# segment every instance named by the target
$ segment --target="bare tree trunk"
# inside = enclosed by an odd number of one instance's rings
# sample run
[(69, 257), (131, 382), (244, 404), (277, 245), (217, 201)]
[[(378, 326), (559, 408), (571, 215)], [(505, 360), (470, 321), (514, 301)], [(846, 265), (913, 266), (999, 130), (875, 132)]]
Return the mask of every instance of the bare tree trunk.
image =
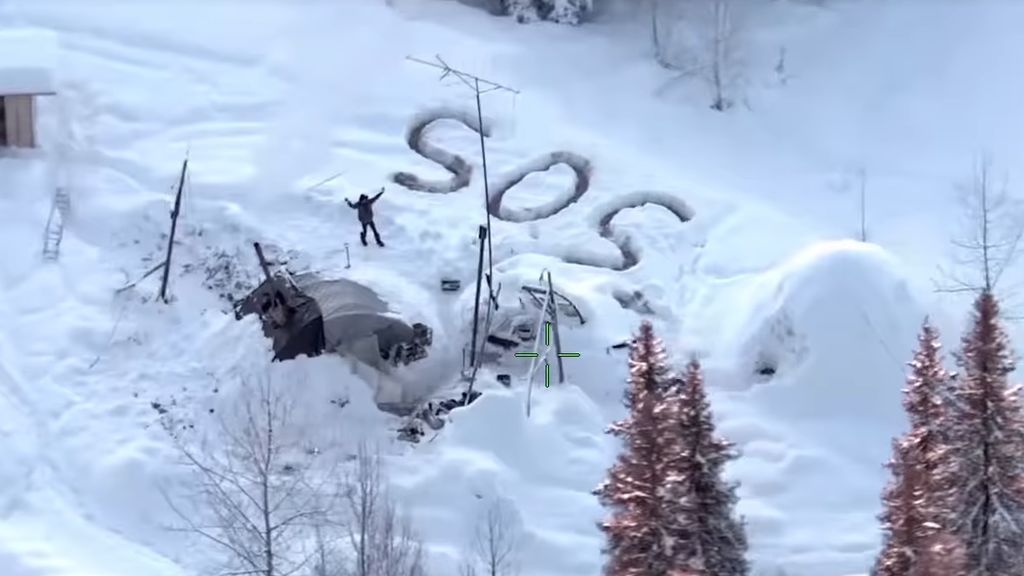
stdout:
[(264, 536), (266, 576), (275, 576), (275, 569), (273, 545), (273, 531), (271, 517), (272, 512), (270, 496), (270, 483), (271, 467), (274, 462), (274, 423), (272, 401), (265, 402), (266, 443), (262, 462), (260, 462), (260, 472), (262, 504), (260, 511), (262, 515), (264, 530)]
[(991, 180), (991, 162), (985, 157), (977, 165), (971, 183), (962, 190), (964, 229), (951, 241), (958, 253), (955, 259), (955, 270), (950, 273), (940, 269), (947, 283), (937, 285), (940, 292), (994, 293), (1007, 269), (1015, 263), (1019, 254), (1019, 244), (1024, 231), (1024, 221), (1019, 206), (1010, 198), (1005, 184), (994, 190)]
[(729, 7), (726, 0), (714, 0), (713, 9), (713, 21), (714, 28), (712, 46), (711, 76), (714, 93), (712, 108), (719, 111), (723, 111), (729, 107), (723, 88), (723, 67), (727, 65), (728, 51), (728, 44), (731, 40)]
[[(488, 576), (507, 576), (515, 573), (520, 537), (512, 512), (502, 500), (493, 500), (478, 520), (473, 543), (473, 551), (478, 563), (483, 565)], [(468, 574), (472, 574), (476, 571), (469, 567), (463, 570)]]
[(401, 516), (384, 486), (379, 453), (370, 451), (367, 445), (363, 444), (359, 447), (356, 462), (356, 468), (346, 482), (345, 490), (348, 495), (348, 509), (351, 517), (347, 527), (347, 538), (353, 557), (355, 576), (423, 576), (424, 555), (422, 546), (407, 519)]
[(661, 0), (651, 0), (651, 27), (652, 41), (654, 49), (655, 59), (662, 67), (669, 68), (668, 64), (665, 57), (660, 34), (660, 14)]

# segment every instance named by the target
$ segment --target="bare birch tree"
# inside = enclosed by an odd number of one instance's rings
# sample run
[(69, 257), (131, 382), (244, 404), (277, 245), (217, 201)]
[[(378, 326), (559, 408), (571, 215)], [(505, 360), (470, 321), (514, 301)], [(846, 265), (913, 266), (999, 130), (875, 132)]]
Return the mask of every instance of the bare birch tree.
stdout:
[(422, 545), (413, 530), (407, 518), (401, 515), (394, 500), (388, 492), (383, 476), (380, 455), (364, 443), (359, 446), (354, 469), (346, 479), (344, 487), (347, 514), (343, 521), (343, 540), (349, 560), (339, 573), (355, 576), (423, 576), (425, 559)]
[(709, 84), (712, 95), (711, 109), (725, 111), (734, 105), (744, 77), (743, 60), (741, 54), (742, 27), (736, 16), (732, 0), (651, 0), (651, 26), (655, 57), (660, 66), (679, 73), (663, 87), (662, 91), (685, 79), (698, 78)]
[(732, 107), (733, 101), (726, 93), (735, 81), (736, 47), (735, 29), (729, 0), (712, 0), (711, 8), (713, 25), (710, 46), (709, 78), (713, 92), (712, 108), (719, 111), (723, 111)]
[(991, 174), (991, 161), (984, 157), (977, 165), (971, 181), (961, 192), (963, 221), (962, 230), (951, 241), (957, 253), (954, 259), (954, 271), (939, 270), (947, 282), (938, 286), (939, 291), (954, 293), (994, 293), (1007, 270), (1014, 264), (1018, 257), (1021, 238), (1024, 233), (1024, 221), (1018, 204), (1012, 201), (1005, 183), (994, 183)]
[(518, 573), (518, 556), (520, 541), (520, 535), (515, 517), (507, 503), (499, 499), (495, 499), (482, 511), (475, 527), (472, 544), (472, 559), (463, 566), (462, 575), (471, 576), (477, 574), (476, 567), (481, 566), (484, 576), (508, 576)]
[(220, 548), (224, 555), (223, 575), (289, 576), (303, 570), (312, 559), (303, 546), (312, 527), (320, 523), (329, 513), (332, 498), (313, 474), (319, 456), (309, 456), (297, 445), (290, 401), (274, 389), (268, 377), (256, 383), (243, 383), (241, 397), (234, 414), (220, 415), (217, 420), (220, 434), (218, 441), (195, 447), (177, 435), (176, 442), (184, 464), (195, 477), (196, 482), (188, 500), (196, 505), (186, 510), (181, 504), (185, 499), (172, 497), (165, 489), (165, 499), (184, 525), (180, 530), (191, 532)]

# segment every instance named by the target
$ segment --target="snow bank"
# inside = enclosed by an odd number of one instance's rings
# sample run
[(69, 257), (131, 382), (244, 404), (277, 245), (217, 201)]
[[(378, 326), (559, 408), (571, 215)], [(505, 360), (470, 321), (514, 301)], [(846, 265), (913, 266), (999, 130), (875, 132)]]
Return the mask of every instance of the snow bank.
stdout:
[(572, 384), (534, 391), (534, 407), (531, 419), (525, 418), (525, 390), (490, 391), (468, 407), (456, 411), (436, 442), (417, 447), (411, 455), (391, 463), (393, 484), (397, 495), (411, 506), (411, 514), (432, 552), (438, 573), (456, 573), (461, 555), (468, 555), (481, 510), (500, 499), (514, 511), (514, 529), (521, 535), (518, 555), (523, 573), (538, 576), (597, 573), (600, 568), (600, 551), (603, 541), (597, 530), (579, 531), (581, 524), (595, 525), (604, 513), (590, 491), (600, 482), (610, 462), (611, 442), (603, 433), (604, 414), (584, 392)]
[[(745, 455), (730, 470), (743, 484), (741, 509), (748, 519), (754, 556), (766, 565), (776, 562), (793, 574), (810, 576), (865, 569), (879, 546), (876, 516), (891, 438), (899, 433), (904, 422), (900, 401), (904, 362), (909, 359), (924, 312), (909, 289), (898, 263), (882, 249), (850, 240), (815, 244), (766, 274), (708, 285), (689, 307), (687, 332), (698, 338), (704, 349), (714, 351), (707, 364), (723, 433), (741, 445)], [(827, 533), (814, 528), (828, 525)]]
[(38, 449), (35, 425), (28, 416), (29, 407), (20, 397), (23, 383), (12, 374), (6, 361), (6, 347), (4, 340), (0, 338), (0, 442), (5, 456), (0, 463), (0, 484), (6, 488), (0, 492), (0, 517), (6, 516), (15, 508), (30, 486), (33, 473), (36, 465), (35, 460)]
[(8, 251), (0, 268), (0, 287), (7, 287), (22, 280), (41, 260), (46, 222), (56, 185), (53, 172), (44, 160), (38, 158), (18, 157), (0, 157), (0, 230), (4, 230), (4, 237), (18, 246), (17, 250)]

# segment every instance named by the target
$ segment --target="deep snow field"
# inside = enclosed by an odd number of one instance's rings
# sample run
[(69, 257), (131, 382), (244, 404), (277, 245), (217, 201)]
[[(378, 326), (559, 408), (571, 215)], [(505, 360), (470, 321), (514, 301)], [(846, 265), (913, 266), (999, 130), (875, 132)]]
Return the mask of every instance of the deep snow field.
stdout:
[[(274, 377), (292, 387), (313, 443), (379, 441), (386, 454), (389, 481), (429, 549), (433, 575), (455, 574), (481, 505), (499, 497), (515, 508), (523, 576), (597, 576), (601, 565), (600, 507), (590, 493), (614, 458), (616, 446), (602, 431), (620, 413), (626, 354), (609, 349), (649, 317), (678, 361), (697, 353), (705, 362), (719, 428), (744, 451), (730, 472), (738, 481), (756, 568), (801, 576), (865, 574), (880, 541), (875, 519), (890, 439), (903, 425), (898, 392), (917, 329), (928, 313), (954, 347), (963, 302), (935, 297), (931, 286), (957, 220), (956, 188), (985, 151), (1010, 181), (1024, 160), (1017, 67), (1024, 5), (1014, 2), (773, 2), (750, 13), (744, 104), (724, 114), (709, 110), (707, 91), (696, 79), (661, 89), (673, 77), (651, 60), (644, 16), (608, 15), (578, 28), (541, 24), (523, 26), (447, 0), (179, 1), (0, 0), (0, 25), (53, 33), (59, 43), (59, 94), (40, 110), (50, 162), (26, 155), (0, 157), (0, 429), (0, 572), (5, 576), (166, 576), (195, 574), (212, 560), (206, 548), (165, 528), (174, 521), (160, 489), (175, 490), (184, 477), (150, 402), (173, 403), (200, 428), (209, 411), (231, 403), (240, 378), (265, 373), (270, 349), (254, 321), (236, 322), (219, 294), (225, 281), (253, 282), (259, 273), (250, 246), (256, 240), (288, 253), (290, 264), (370, 284), (409, 320), (434, 326), (432, 357), (403, 374), (406, 396), (455, 389), (472, 306), (477, 227), (484, 218), (481, 173), (475, 169), (468, 187), (447, 194), (413, 191), (392, 181), (395, 171), (447, 186), (451, 174), (409, 148), (405, 135), (415, 121), (440, 117), (422, 132), (426, 149), (479, 163), (477, 135), (459, 120), (474, 110), (471, 91), (404, 57), (442, 55), (452, 64), (518, 88), (519, 96), (495, 92), (484, 97), (492, 187), (512, 181), (493, 224), (494, 263), (505, 304), (516, 307), (517, 287), (550, 269), (557, 288), (578, 302), (588, 323), (565, 329), (563, 347), (583, 354), (566, 362), (569, 383), (535, 391), (529, 420), (521, 379), (509, 391), (492, 385), (493, 370), (482, 371), (484, 397), (457, 413), (433, 441), (412, 445), (394, 440), (399, 420), (374, 408), (375, 387), (335, 356), (274, 364)], [(116, 294), (162, 257), (177, 174), (187, 152), (189, 171), (168, 306), (156, 303), (157, 278)], [(52, 189), (67, 186), (73, 203), (57, 263), (39, 258)], [(343, 200), (386, 186), (375, 211), (387, 248), (358, 246), (356, 219)], [(856, 170), (867, 173), (869, 245), (858, 242)], [(549, 167), (552, 152), (593, 169), (582, 195), (568, 164)], [(614, 295), (642, 291), (650, 314), (623, 308)], [(787, 48), (789, 82), (779, 86), (771, 69), (780, 46)], [(438, 290), (440, 276), (460, 277), (465, 290), (454, 296)], [(766, 362), (777, 369), (771, 378), (756, 373)], [(350, 243), (352, 267), (345, 270), (344, 243)]]

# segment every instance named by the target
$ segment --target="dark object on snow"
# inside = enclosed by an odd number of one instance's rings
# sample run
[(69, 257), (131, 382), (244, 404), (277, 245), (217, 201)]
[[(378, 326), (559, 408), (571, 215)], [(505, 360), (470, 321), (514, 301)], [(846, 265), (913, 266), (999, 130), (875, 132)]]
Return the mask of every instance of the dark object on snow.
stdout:
[(647, 297), (640, 290), (635, 290), (631, 293), (623, 290), (617, 290), (613, 292), (613, 296), (623, 309), (631, 310), (642, 315), (653, 315), (655, 313)]
[(398, 343), (390, 349), (381, 351), (381, 359), (388, 360), (394, 366), (403, 365), (407, 365), (412, 362), (425, 358), (427, 355), (427, 348), (432, 345), (432, 330), (424, 324), (415, 322), (412, 326), (413, 334), (411, 341)]
[(425, 434), (418, 420), (413, 420), (407, 425), (398, 430), (398, 439), (401, 440), (413, 443), (419, 443), (420, 440)]
[(462, 392), (459, 399), (451, 399), (443, 400), (438, 403), (437, 415), (447, 413), (459, 407), (467, 406), (481, 396), (481, 393), (477, 391), (473, 391), (470, 393)]
[(502, 385), (506, 387), (506, 388), (511, 386), (511, 375), (507, 374), (497, 374), (497, 381)]
[[(401, 349), (401, 361), (410, 362), (425, 357), (432, 340), (429, 327), (422, 324), (411, 326), (390, 314), (387, 304), (370, 288), (346, 279), (324, 280), (313, 274), (304, 274), (293, 278), (273, 277), (265, 281), (236, 305), (236, 318), (256, 313), (262, 320), (264, 334), (274, 341), (275, 360), (289, 360), (301, 355), (315, 356), (325, 352), (339, 352), (380, 370), (386, 367), (385, 359), (394, 360)], [(284, 310), (274, 314), (275, 302), (284, 301), (292, 311)]]
[(428, 347), (432, 345), (432, 330), (426, 325), (422, 323), (415, 323), (412, 325), (414, 342), (418, 343), (425, 347)]
[(460, 280), (456, 279), (441, 279), (441, 290), (445, 292), (453, 292), (457, 291), (461, 288), (461, 284)]
[(428, 425), (433, 430), (437, 431), (444, 427), (445, 423), (437, 409), (432, 402), (428, 402), (426, 406), (417, 414), (417, 417)]
[(524, 342), (531, 341), (535, 336), (535, 329), (532, 322), (525, 322), (515, 326), (513, 329), (513, 334), (520, 340)]
[(520, 343), (510, 339), (491, 334), (487, 336), (487, 342), (494, 345), (507, 350), (517, 347)]
[(632, 340), (626, 340), (612, 345), (606, 349), (606, 354), (610, 354), (612, 350), (618, 350), (628, 348), (632, 342)]
[(366, 236), (368, 227), (373, 232), (376, 242), (380, 246), (384, 246), (374, 222), (374, 218), (372, 206), (380, 197), (384, 192), (383, 186), (379, 193), (371, 198), (362, 193), (356, 203), (346, 200), (349, 207), (357, 210), (358, 218), (362, 228), (360, 235), (361, 242), (365, 247), (367, 244)]
[(762, 365), (756, 369), (756, 374), (763, 376), (771, 376), (775, 375), (776, 371), (776, 367), (769, 365)]

